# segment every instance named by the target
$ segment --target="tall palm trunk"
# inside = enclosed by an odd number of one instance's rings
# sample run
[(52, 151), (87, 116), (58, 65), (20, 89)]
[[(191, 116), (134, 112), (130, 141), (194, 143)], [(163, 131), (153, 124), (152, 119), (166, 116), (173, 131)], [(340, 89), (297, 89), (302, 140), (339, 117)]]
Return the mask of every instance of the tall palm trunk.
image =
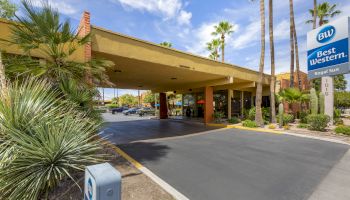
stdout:
[(293, 0), (289, 0), (290, 10), (290, 62), (290, 87), (293, 88), (294, 86), (294, 32), (293, 25), (294, 17), (293, 4)]
[(0, 91), (5, 90), (7, 86), (6, 87), (6, 82), (5, 71), (2, 61), (2, 54), (0, 50), (0, 88), (1, 86)]
[(261, 28), (261, 52), (259, 68), (259, 79), (257, 84), (256, 95), (256, 111), (255, 120), (258, 126), (263, 126), (264, 124), (262, 117), (261, 102), (262, 104), (262, 84), (264, 68), (265, 47), (265, 5), (264, 0), (260, 0), (260, 8)]
[(222, 41), (222, 49), (221, 47), (222, 53), (222, 62), (224, 62), (225, 50), (225, 36), (223, 33), (221, 37)]
[(313, 29), (316, 29), (316, 25), (317, 21), (316, 23), (317, 19), (317, 0), (314, 0), (314, 7), (313, 22)]
[(293, 16), (292, 18), (293, 34), (294, 44), (295, 56), (295, 60), (297, 76), (298, 86), (298, 87), (301, 92), (302, 86), (301, 87), (300, 71), (299, 57), (298, 46), (298, 40), (296, 30), (294, 15), (294, 11), (293, 4), (292, 5), (292, 12)]
[(275, 64), (274, 45), (273, 25), (273, 0), (269, 0), (269, 34), (270, 46), (271, 66), (271, 73), (270, 92), (270, 99), (271, 117), (271, 121), (272, 123), (276, 123), (276, 118), (275, 99)]
[(300, 67), (299, 60), (298, 43), (297, 35), (295, 25), (293, 22), (293, 29), (294, 45), (295, 51), (296, 65), (297, 79), (298, 83), (298, 87), (301, 92), (302, 89), (300, 74)]

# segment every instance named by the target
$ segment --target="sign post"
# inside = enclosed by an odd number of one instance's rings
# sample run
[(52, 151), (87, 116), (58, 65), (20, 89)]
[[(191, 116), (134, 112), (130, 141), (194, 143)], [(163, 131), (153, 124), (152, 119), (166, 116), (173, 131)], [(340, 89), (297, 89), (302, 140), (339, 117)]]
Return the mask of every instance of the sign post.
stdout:
[(322, 26), (307, 33), (307, 37), (308, 75), (308, 79), (322, 78), (322, 84), (321, 88), (322, 92), (325, 96), (325, 114), (331, 117), (331, 121), (333, 121), (334, 97), (333, 76), (350, 72), (349, 57), (350, 29), (350, 17), (344, 17)]

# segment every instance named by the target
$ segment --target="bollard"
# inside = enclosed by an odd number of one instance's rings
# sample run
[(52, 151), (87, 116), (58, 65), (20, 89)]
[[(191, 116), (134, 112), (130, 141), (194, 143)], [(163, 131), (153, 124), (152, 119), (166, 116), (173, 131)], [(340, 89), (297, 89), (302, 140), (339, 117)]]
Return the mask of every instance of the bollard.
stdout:
[(89, 166), (85, 169), (85, 174), (84, 195), (84, 200), (121, 200), (121, 174), (113, 167), (108, 163), (100, 164)]

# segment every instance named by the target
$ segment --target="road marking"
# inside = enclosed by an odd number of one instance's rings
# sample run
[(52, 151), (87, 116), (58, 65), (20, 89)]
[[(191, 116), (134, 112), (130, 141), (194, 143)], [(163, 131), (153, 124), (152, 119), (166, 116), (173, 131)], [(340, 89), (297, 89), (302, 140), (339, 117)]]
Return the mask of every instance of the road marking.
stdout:
[(217, 127), (230, 128), (246, 130), (261, 132), (265, 132), (279, 134), (283, 134), (286, 132), (275, 130), (267, 130), (259, 128), (251, 128), (240, 126), (234, 125), (218, 124), (210, 123), (205, 124), (208, 126)]
[(160, 186), (167, 192), (175, 198), (175, 199), (180, 200), (189, 200), (189, 198), (188, 198), (178, 191), (173, 187), (159, 177), (147, 168), (137, 161), (130, 156), (121, 149), (110, 142), (104, 139), (102, 139), (103, 141), (102, 143), (108, 146), (113, 149), (113, 150), (124, 158), (137, 168), (140, 171), (147, 176), (156, 183)]

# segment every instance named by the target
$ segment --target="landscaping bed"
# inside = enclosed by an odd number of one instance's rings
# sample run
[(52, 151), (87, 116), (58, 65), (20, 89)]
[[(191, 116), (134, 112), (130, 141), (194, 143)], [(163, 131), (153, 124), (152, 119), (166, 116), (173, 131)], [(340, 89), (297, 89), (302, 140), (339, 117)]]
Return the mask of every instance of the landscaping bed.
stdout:
[[(114, 152), (111, 148), (105, 147), (103, 153), (106, 153), (112, 156), (109, 160), (109, 163), (117, 169), (122, 175), (122, 200), (174, 200), (174, 198), (164, 190), (145, 175), (133, 166), (126, 160), (122, 157)], [(84, 172), (80, 172), (73, 177), (77, 180), (82, 190), (77, 187), (73, 181), (68, 179), (62, 182), (55, 190), (50, 193), (49, 199), (70, 200), (81, 199), (83, 198), (84, 178)]]

